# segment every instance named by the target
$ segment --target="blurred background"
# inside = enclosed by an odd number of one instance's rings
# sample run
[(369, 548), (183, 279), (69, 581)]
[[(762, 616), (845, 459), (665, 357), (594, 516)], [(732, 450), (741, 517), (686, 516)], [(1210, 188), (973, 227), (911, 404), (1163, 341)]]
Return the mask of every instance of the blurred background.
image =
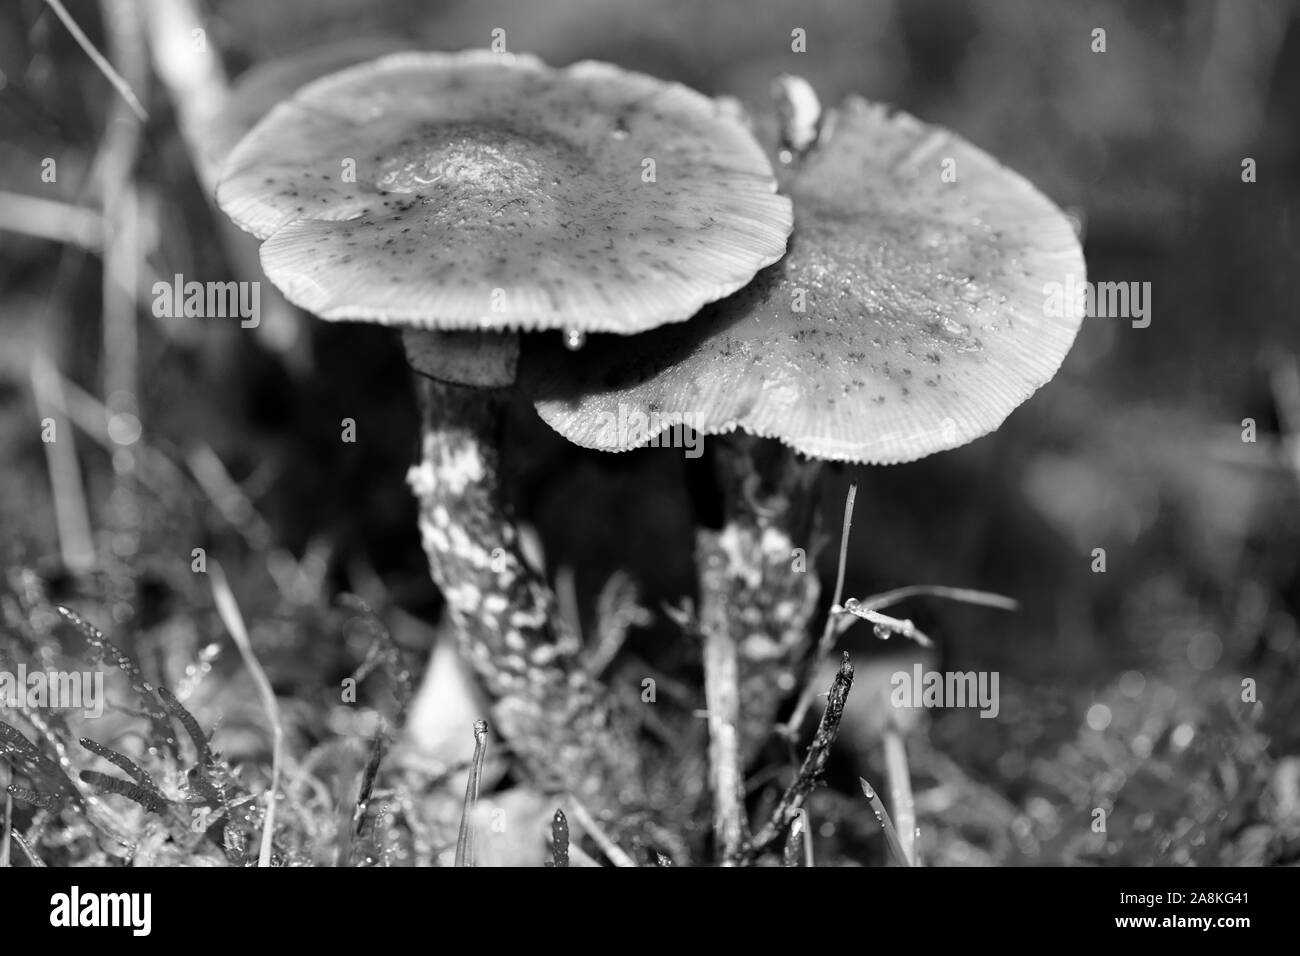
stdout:
[[(256, 244), (236, 232), (206, 199), (214, 164), (240, 131), (216, 109), (222, 89), (296, 87), (267, 64), (310, 49), (338, 65), (401, 46), (445, 50), (487, 46), (500, 28), (508, 47), (558, 65), (594, 57), (765, 107), (773, 77), (787, 71), (808, 78), (827, 106), (854, 92), (951, 128), (1027, 177), (1080, 223), (1091, 280), (1151, 283), (1151, 325), (1088, 318), (1060, 374), (991, 437), (908, 466), (833, 469), (821, 487), (826, 528), (836, 529), (849, 480), (860, 482), (846, 593), (861, 596), (912, 583), (976, 587), (1016, 597), (1019, 613), (915, 599), (899, 609), (938, 641), (937, 666), (1000, 672), (1002, 705), (995, 721), (968, 711), (935, 712), (909, 731), (923, 854), (931, 864), (1296, 864), (1300, 853), (1300, 9), (1272, 0), (1149, 0), (1145, 2), (664, 0), (206, 2), (186, 3), (70, 0), (66, 10), (127, 80), (149, 113), (141, 123), (43, 1), (17, 0), (0, 8), (0, 543), (7, 627), (57, 603), (75, 606), (165, 682), (195, 678), (192, 706), (232, 758), (261, 754), (252, 689), (213, 647), (222, 633), (208, 584), (191, 570), (195, 547), (223, 564), (278, 693), (299, 755), (341, 738), (355, 752), (375, 726), (355, 714), (393, 712), (391, 693), (345, 714), (336, 705), (338, 682), (368, 661), (370, 639), (337, 597), (356, 592), (374, 606), (418, 672), (435, 641), (440, 600), (428, 578), (403, 475), (415, 452), (416, 414), (400, 343), (381, 328), (309, 321), (263, 288), (263, 326), (152, 314), (154, 281), (257, 279)], [(517, 505), (588, 623), (612, 568), (626, 571), (655, 620), (632, 635), (634, 651), (698, 687), (698, 661), (657, 609), (692, 593), (690, 464), (666, 449), (607, 456), (567, 446), (521, 402), (513, 426)], [(865, 692), (851, 711), (827, 787), (810, 805), (820, 861), (878, 864), (882, 849), (853, 777), (881, 778), (877, 717)], [(866, 689), (910, 655), (859, 628), (847, 639)], [(827, 593), (834, 573), (833, 547), (820, 556)], [(358, 442), (339, 442), (342, 419), (355, 419)], [(793, 29), (806, 31), (807, 53), (791, 51)], [(67, 639), (44, 617), (50, 641)]]

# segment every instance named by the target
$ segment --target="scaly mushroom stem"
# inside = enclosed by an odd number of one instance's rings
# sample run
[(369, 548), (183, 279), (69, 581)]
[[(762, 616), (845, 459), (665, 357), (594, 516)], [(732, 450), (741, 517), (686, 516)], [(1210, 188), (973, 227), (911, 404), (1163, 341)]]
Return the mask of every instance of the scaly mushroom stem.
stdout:
[[(741, 761), (747, 763), (770, 737), (781, 702), (799, 686), (801, 670), (814, 638), (809, 631), (820, 591), (815, 564), (816, 553), (813, 484), (820, 470), (820, 462), (802, 459), (778, 443), (738, 433), (717, 440), (719, 474), (725, 495), (725, 525), (721, 531), (702, 533), (697, 543), (701, 621), (728, 618), (738, 651)], [(722, 573), (705, 571), (721, 566)]]
[(552, 590), (520, 554), (517, 532), (502, 503), (499, 446), (506, 391), (454, 384), (419, 376), (418, 389), (422, 417), (421, 458), (407, 479), (419, 502), (419, 525), (433, 580), (444, 595), (462, 654), (470, 661), (494, 701), (493, 720), (531, 778), (546, 790), (573, 792), (594, 809), (617, 811), (641, 802), (638, 752), (627, 722), (620, 719), (609, 693), (582, 667), (580, 641), (558, 616)]

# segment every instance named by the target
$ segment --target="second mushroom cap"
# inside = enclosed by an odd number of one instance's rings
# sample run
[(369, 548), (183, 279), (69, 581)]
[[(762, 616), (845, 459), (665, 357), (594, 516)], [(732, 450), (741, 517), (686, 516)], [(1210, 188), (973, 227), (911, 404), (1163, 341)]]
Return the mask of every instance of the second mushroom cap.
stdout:
[(823, 121), (821, 141), (791, 168), (784, 184), (795, 202), (796, 224), (788, 255), (733, 296), (708, 307), (695, 321), (639, 335), (635, 345), (618, 339), (593, 339), (578, 361), (543, 346), (521, 371), (543, 419), (576, 444), (617, 452), (636, 447), (681, 424), (712, 435), (738, 429), (778, 440), (814, 458), (883, 464), (908, 461), (963, 444), (996, 429), (1012, 410), (1055, 374), (1073, 341), (1083, 315), (1075, 310), (1053, 313), (1046, 290), (1055, 282), (1065, 289), (1081, 287), (1085, 274), (1081, 249), (1068, 218), (1026, 180), (951, 132), (852, 97)]

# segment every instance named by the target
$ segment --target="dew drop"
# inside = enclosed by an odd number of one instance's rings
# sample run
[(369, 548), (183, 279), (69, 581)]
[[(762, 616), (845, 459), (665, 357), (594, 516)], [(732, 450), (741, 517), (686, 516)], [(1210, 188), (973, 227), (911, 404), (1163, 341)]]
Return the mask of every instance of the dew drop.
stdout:
[(569, 329), (564, 332), (564, 341), (565, 345), (569, 350), (574, 351), (581, 349), (584, 345), (586, 341), (586, 333), (578, 329)]
[(970, 330), (968, 326), (948, 316), (944, 316), (941, 322), (941, 325), (944, 332), (953, 337), (963, 337), (969, 334)]

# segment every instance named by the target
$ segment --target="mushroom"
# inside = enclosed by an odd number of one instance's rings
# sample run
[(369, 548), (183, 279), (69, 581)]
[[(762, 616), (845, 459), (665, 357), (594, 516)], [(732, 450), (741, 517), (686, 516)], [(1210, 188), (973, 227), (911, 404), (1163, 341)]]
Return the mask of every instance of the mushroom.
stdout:
[[(1081, 288), (1085, 268), (1079, 243), (1067, 217), (1027, 181), (954, 133), (855, 97), (819, 119), (810, 117), (806, 89), (783, 77), (782, 189), (793, 198), (797, 222), (787, 256), (738, 293), (705, 309), (695, 320), (625, 340), (595, 337), (577, 363), (543, 348), (527, 356), (521, 374), (543, 419), (571, 442), (616, 453), (646, 443), (683, 418), (702, 434), (717, 435), (726, 506), (725, 527), (699, 536), (702, 620), (709, 602), (729, 604), (739, 631), (743, 751), (750, 756), (769, 734), (780, 699), (795, 686), (819, 592), (814, 574), (796, 574), (794, 549), (810, 540), (811, 490), (819, 461), (897, 464), (963, 445), (998, 428), (1010, 412), (1055, 375), (1077, 332), (1082, 312), (1045, 309), (1047, 283)], [(641, 429), (609, 428), (620, 412)]]
[(325, 320), (362, 320), (401, 327), (422, 410), (421, 458), (407, 478), (419, 502), (419, 524), (432, 575), (446, 600), (461, 646), (495, 701), (495, 722), (530, 775), (547, 788), (570, 791), (607, 810), (638, 802), (643, 792), (630, 722), (584, 667), (579, 640), (562, 622), (544, 577), (525, 561), (504, 501), (501, 437), (504, 404), (515, 378), (519, 330), (563, 330), (571, 348), (592, 332), (634, 333), (690, 318), (705, 304), (735, 291), (784, 253), (792, 218), (765, 154), (744, 126), (686, 87), (590, 61), (556, 70), (529, 56), (471, 52), (394, 54), (320, 79), (275, 108), (232, 150), (218, 190), (219, 204), (239, 226), (261, 238), (265, 274), (296, 304)]

